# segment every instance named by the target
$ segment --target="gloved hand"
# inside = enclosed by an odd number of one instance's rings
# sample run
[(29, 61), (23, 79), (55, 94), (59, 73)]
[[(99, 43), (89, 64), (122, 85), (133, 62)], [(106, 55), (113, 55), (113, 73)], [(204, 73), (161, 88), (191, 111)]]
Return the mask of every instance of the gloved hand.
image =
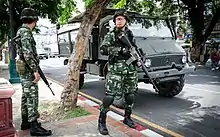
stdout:
[(141, 63), (137, 61), (136, 65), (137, 63), (137, 67), (141, 68), (142, 67)]
[(130, 54), (130, 50), (128, 48), (124, 48), (124, 46), (121, 50), (121, 53), (124, 54)]
[(118, 56), (118, 55), (121, 50), (121, 48), (119, 47), (114, 47), (113, 49), (112, 47), (111, 54), (114, 56)]

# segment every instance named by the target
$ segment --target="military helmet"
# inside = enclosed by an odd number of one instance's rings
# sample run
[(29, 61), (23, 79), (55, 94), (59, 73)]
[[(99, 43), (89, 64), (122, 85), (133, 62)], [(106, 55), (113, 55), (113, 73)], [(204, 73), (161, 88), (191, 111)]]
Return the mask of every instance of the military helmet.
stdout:
[(116, 11), (113, 18), (113, 22), (115, 23), (116, 17), (121, 16), (125, 17), (125, 18), (128, 23), (129, 19), (129, 18), (126, 11), (124, 10), (118, 10), (120, 11)]
[(30, 8), (24, 8), (21, 13), (21, 19), (20, 17), (21, 21), (23, 19), (32, 19), (37, 21), (38, 19), (38, 17), (34, 9)]

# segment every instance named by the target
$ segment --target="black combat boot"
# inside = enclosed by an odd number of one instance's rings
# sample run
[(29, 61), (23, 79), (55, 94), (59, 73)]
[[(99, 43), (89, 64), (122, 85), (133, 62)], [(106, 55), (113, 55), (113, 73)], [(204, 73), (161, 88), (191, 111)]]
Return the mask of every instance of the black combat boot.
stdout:
[[(28, 116), (23, 116), (22, 114), (22, 121), (21, 126), (21, 130), (25, 130), (30, 129), (30, 122), (28, 122)], [(39, 112), (37, 115), (37, 118), (41, 117), (40, 116)], [(42, 123), (38, 122), (39, 126), (41, 126), (41, 124)]]
[(21, 126), (21, 130), (25, 130), (30, 129), (30, 123), (28, 121), (28, 116), (23, 116), (22, 114), (22, 121)]
[(136, 128), (135, 124), (131, 118), (131, 116), (132, 110), (130, 108), (126, 108), (128, 109), (125, 109), (124, 119), (123, 123), (130, 127), (130, 128), (134, 128), (135, 129)]
[(106, 112), (100, 112), (99, 118), (98, 121), (98, 129), (100, 133), (100, 134), (104, 135), (108, 135), (109, 134), (108, 130), (106, 126)]
[(31, 127), (30, 130), (30, 135), (33, 136), (48, 136), (52, 135), (52, 134), (51, 130), (47, 130), (40, 126), (39, 125), (36, 119), (35, 121), (34, 121), (30, 123)]

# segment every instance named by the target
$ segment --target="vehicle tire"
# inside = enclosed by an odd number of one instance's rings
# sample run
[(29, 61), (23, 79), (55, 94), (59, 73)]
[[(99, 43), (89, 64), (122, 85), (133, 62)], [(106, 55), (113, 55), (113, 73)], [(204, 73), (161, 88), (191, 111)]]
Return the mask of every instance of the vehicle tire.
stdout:
[(79, 89), (81, 89), (84, 83), (84, 74), (80, 74), (79, 81)]
[(113, 106), (118, 107), (116, 108), (124, 109), (125, 102), (124, 95), (120, 96), (116, 96), (114, 97)]
[(184, 76), (184, 75), (180, 77), (181, 78), (176, 81), (170, 82), (169, 82), (158, 84), (156, 84), (159, 91), (158, 93), (160, 96), (169, 97), (173, 97), (179, 94), (182, 90), (184, 86), (185, 81)]
[(68, 60), (66, 58), (64, 61), (64, 65), (67, 65), (68, 64)]

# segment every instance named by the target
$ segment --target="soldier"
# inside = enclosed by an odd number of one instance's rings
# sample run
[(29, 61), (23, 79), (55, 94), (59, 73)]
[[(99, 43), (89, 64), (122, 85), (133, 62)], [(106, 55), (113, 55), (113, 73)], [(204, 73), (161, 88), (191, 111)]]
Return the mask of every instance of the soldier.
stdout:
[(100, 51), (102, 55), (109, 55), (108, 64), (108, 71), (106, 76), (105, 85), (106, 95), (103, 99), (103, 101), (101, 105), (100, 106), (100, 113), (98, 121), (98, 129), (101, 134), (106, 135), (108, 134), (108, 130), (106, 126), (106, 115), (109, 109), (109, 106), (113, 103), (115, 95), (116, 96), (122, 96), (124, 93), (125, 101), (125, 108), (124, 119), (123, 123), (130, 127), (131, 128), (135, 128), (135, 125), (131, 118), (132, 108), (132, 106), (134, 102), (134, 93), (136, 92), (137, 88), (137, 83), (138, 79), (137, 74), (137, 63), (135, 63), (128, 65), (125, 63), (130, 57), (129, 49), (120, 41), (117, 37), (119, 33), (124, 32), (132, 44), (136, 47), (134, 44), (132, 31), (128, 29), (127, 24), (127, 22), (130, 20), (124, 11), (116, 11), (116, 12), (113, 18), (113, 21), (116, 25), (112, 31), (108, 32), (103, 41), (100, 48)]
[(22, 91), (21, 111), (22, 119), (21, 130), (25, 130), (30, 128), (30, 132), (31, 136), (47, 136), (52, 135), (51, 130), (47, 130), (43, 128), (42, 128), (40, 123), (38, 123), (37, 118), (39, 117), (38, 110), (38, 84), (37, 84), (40, 79), (40, 75), (39, 75), (37, 66), (34, 62), (34, 55), (37, 59), (38, 64), (39, 60), (37, 56), (36, 45), (34, 38), (32, 34), (32, 31), (35, 27), (38, 20), (38, 16), (36, 15), (34, 10), (30, 8), (24, 8), (22, 11), (21, 15), (21, 19), (22, 25), (19, 29), (16, 35), (21, 37), (20, 42), (20, 47), (22, 48), (17, 47), (18, 58), (16, 61), (16, 69), (19, 74), (21, 79)]

